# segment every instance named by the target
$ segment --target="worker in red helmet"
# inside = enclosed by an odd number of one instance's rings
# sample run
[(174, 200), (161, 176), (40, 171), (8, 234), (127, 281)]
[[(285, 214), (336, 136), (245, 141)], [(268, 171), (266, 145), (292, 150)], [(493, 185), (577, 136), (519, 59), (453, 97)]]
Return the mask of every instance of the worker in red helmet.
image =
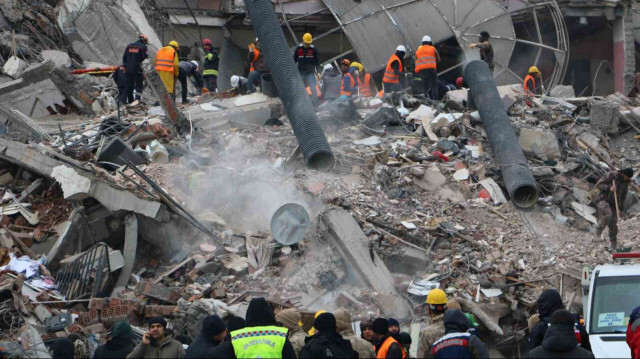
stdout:
[[(124, 83), (123, 92), (119, 94), (119, 100), (121, 103), (128, 104), (139, 98), (142, 89), (143, 73), (141, 63), (148, 57), (147, 50), (148, 37), (142, 33), (136, 41), (128, 45), (125, 49), (122, 62), (124, 67)], [(139, 91), (135, 99), (133, 92), (137, 83)]]
[(219, 56), (218, 52), (214, 49), (212, 43), (210, 39), (203, 39), (203, 47), (205, 51), (203, 71), (204, 88), (211, 92), (215, 92), (217, 87), (217, 82), (219, 63)]
[(456, 80), (456, 85), (457, 89), (462, 89), (464, 85), (464, 81), (463, 77), (458, 77)]

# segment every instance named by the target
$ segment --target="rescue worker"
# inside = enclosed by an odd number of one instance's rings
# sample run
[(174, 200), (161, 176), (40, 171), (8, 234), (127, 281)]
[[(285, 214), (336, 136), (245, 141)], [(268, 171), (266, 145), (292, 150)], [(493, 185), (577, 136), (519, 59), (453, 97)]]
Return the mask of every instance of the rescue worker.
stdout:
[(389, 324), (387, 320), (383, 318), (376, 318), (372, 325), (374, 343), (375, 341), (376, 358), (385, 359), (403, 359), (407, 357), (407, 354), (401, 344), (394, 338), (390, 334), (388, 330)]
[(569, 311), (562, 309), (556, 311), (551, 315), (548, 326), (541, 345), (526, 353), (528, 358), (594, 358), (593, 353), (583, 348), (579, 347), (574, 331), (574, 317)]
[(353, 349), (358, 352), (358, 358), (363, 359), (372, 359), (376, 357), (376, 355), (372, 344), (368, 341), (356, 335), (352, 327), (350, 312), (343, 308), (340, 308), (333, 313), (336, 319), (337, 329), (340, 335), (345, 339), (350, 341)]
[(628, 326), (626, 333), (626, 341), (631, 351), (631, 358), (640, 358), (640, 305), (634, 309), (630, 315)]
[(438, 359), (461, 358), (490, 358), (485, 345), (476, 336), (467, 332), (471, 326), (469, 320), (461, 310), (457, 309), (447, 309), (444, 315), (443, 321), (445, 329), (445, 335), (433, 344), (430, 354), (431, 357)]
[[(468, 319), (471, 325), (471, 329), (469, 330), (472, 334), (473, 333), (475, 332), (475, 328), (479, 327), (479, 325), (474, 317), (471, 313), (468, 313), (463, 311), (463, 312)], [(447, 302), (447, 310), (452, 309), (457, 309), (462, 310), (461, 306), (460, 305), (457, 300), (453, 299), (452, 299)]]
[(148, 323), (149, 327), (149, 331), (143, 334), (142, 340), (126, 358), (128, 359), (157, 358), (183, 358), (185, 352), (181, 343), (174, 339), (172, 335), (167, 333), (167, 323), (165, 319), (161, 317), (155, 317), (150, 319)]
[[(531, 329), (525, 345), (525, 353), (528, 353), (535, 348), (541, 345), (545, 336), (545, 334), (550, 324), (550, 317), (556, 310), (564, 309), (564, 305), (561, 297), (558, 291), (554, 289), (547, 289), (541, 293), (537, 301), (537, 308), (539, 321)], [(588, 334), (583, 326), (577, 325), (574, 320), (574, 334), (576, 338), (580, 338), (578, 344), (585, 349), (590, 351), (591, 349)]]
[(370, 73), (366, 72), (363, 67), (359, 72), (361, 74), (358, 78), (358, 84), (361, 97), (373, 97), (376, 92), (377, 92), (373, 81)]
[(526, 95), (531, 96), (534, 94), (538, 94), (538, 95), (542, 94), (540, 83), (541, 79), (541, 74), (539, 70), (536, 66), (531, 66), (528, 71), (528, 73), (524, 80), (523, 89)]
[(208, 358), (273, 358), (296, 359), (296, 355), (291, 343), (287, 337), (288, 329), (277, 326), (273, 310), (264, 298), (258, 297), (251, 300), (247, 309), (246, 316), (246, 327), (242, 329), (231, 332), (231, 341), (223, 343), (216, 347), (208, 353)]
[(351, 61), (350, 60), (345, 58), (341, 62), (341, 66), (342, 76), (346, 75), (347, 71), (348, 72), (351, 65)]
[(248, 77), (249, 83), (249, 87), (252, 93), (256, 91), (256, 86), (259, 86), (261, 82), (261, 78), (264, 73), (268, 72), (268, 68), (266, 63), (266, 59), (263, 51), (260, 50), (259, 46), (259, 40), (260, 39), (256, 38), (254, 43), (248, 45), (249, 49), (248, 59), (250, 63), (250, 71)]
[(143, 75), (141, 63), (148, 58), (147, 49), (148, 37), (142, 33), (136, 41), (128, 45), (125, 49), (122, 62), (124, 67), (124, 85), (123, 92), (120, 92), (120, 96), (119, 99), (121, 103), (127, 104), (136, 100), (133, 93), (137, 83), (142, 83)]
[(203, 77), (204, 87), (210, 92), (215, 92), (217, 87), (217, 81), (219, 65), (219, 55), (217, 51), (213, 48), (212, 43), (210, 39), (203, 39), (203, 46), (206, 52), (203, 62)]
[(403, 88), (400, 82), (400, 77), (403, 73), (403, 65), (402, 61), (406, 53), (406, 49), (404, 45), (400, 45), (396, 48), (396, 52), (392, 55), (388, 61), (384, 74), (383, 79), (383, 89), (385, 94), (395, 92), (402, 91)]
[(326, 64), (321, 75), (322, 88), (321, 86), (322, 100), (325, 101), (332, 101), (336, 99), (340, 96), (340, 92), (342, 83), (342, 77), (340, 73), (336, 70), (335, 70), (331, 64)]
[(422, 44), (416, 52), (415, 68), (415, 72), (422, 80), (424, 91), (424, 95), (434, 100), (438, 100), (437, 71), (437, 63), (440, 62), (440, 56), (438, 50), (432, 45), (431, 36), (424, 36), (422, 40)]
[(621, 216), (624, 216), (623, 205), (629, 190), (629, 186), (634, 174), (634, 170), (631, 167), (616, 171), (612, 171), (599, 180), (596, 186), (599, 192), (594, 201), (597, 210), (598, 218), (597, 233), (598, 238), (602, 233), (605, 226), (609, 226), (610, 251), (614, 251), (617, 247), (618, 221), (618, 217), (616, 207), (616, 196), (619, 211)]
[(206, 358), (209, 351), (222, 343), (227, 334), (227, 330), (226, 325), (222, 319), (217, 315), (209, 315), (202, 322), (202, 326), (200, 334), (196, 337), (194, 342), (188, 347), (185, 353), (185, 358)]
[(233, 94), (238, 95), (242, 95), (249, 94), (250, 92), (249, 87), (249, 83), (247, 79), (241, 76), (233, 75), (230, 79), (230, 83), (233, 90)]
[(166, 46), (161, 48), (157, 53), (154, 62), (154, 66), (166, 88), (168, 93), (172, 96), (175, 102), (175, 81), (179, 74), (179, 63), (178, 52), (179, 44), (174, 39)]
[(312, 42), (312, 35), (306, 32), (303, 36), (303, 43), (299, 44), (294, 53), (294, 60), (297, 64), (299, 72), (306, 87), (310, 87), (313, 95), (311, 96), (314, 107), (318, 107), (318, 99), (316, 87), (316, 77), (315, 73), (319, 66), (318, 52)]
[(300, 325), (301, 320), (301, 316), (299, 312), (294, 308), (290, 308), (279, 312), (276, 316), (276, 321), (281, 324), (288, 329), (288, 338), (295, 352), (296, 356), (299, 356), (300, 351), (305, 344), (305, 340), (307, 336)]
[[(326, 313), (326, 311), (324, 310), (320, 310), (316, 312), (314, 316), (314, 321), (319, 316), (324, 313)], [(313, 336), (315, 334), (315, 330), (313, 326), (312, 327), (307, 333), (309, 336)]]
[(494, 61), (494, 54), (492, 46), (489, 40), (491, 35), (486, 31), (482, 31), (480, 34), (479, 43), (470, 44), (469, 46), (471, 49), (478, 48), (480, 52), (481, 60), (485, 62), (488, 66), (492, 74), (493, 74), (495, 66)]
[(463, 77), (460, 77), (456, 78), (456, 88), (458, 89), (462, 89), (464, 86), (464, 81)]
[(193, 77), (195, 80), (196, 86), (199, 91), (203, 88), (202, 78), (196, 61), (181, 61), (179, 64), (179, 75), (178, 77), (180, 81), (182, 89), (182, 103), (189, 103), (188, 96), (188, 83), (187, 81), (188, 77)]
[(306, 343), (300, 352), (299, 359), (315, 358), (358, 358), (358, 352), (354, 351), (349, 340), (342, 338), (337, 332), (336, 317), (331, 313), (324, 312), (314, 319), (313, 327), (317, 330), (313, 336), (306, 339)]
[(440, 289), (433, 289), (428, 293), (425, 304), (428, 306), (428, 311), (431, 318), (431, 322), (429, 326), (420, 332), (419, 337), (419, 344), (417, 354), (418, 358), (424, 358), (428, 356), (434, 343), (443, 336), (445, 335), (445, 330), (443, 320), (444, 314), (447, 308), (447, 303), (448, 301), (445, 292)]
[(341, 97), (346, 96), (347, 98), (351, 98), (358, 95), (358, 82), (359, 72), (362, 65), (356, 62), (353, 62), (346, 75), (342, 79), (342, 83), (340, 93)]

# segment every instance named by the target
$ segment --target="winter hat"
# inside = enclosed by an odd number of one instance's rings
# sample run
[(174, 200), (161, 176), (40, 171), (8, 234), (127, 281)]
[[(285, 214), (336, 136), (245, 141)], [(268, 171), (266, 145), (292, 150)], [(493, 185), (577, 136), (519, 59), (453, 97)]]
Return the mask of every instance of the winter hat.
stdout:
[(388, 333), (389, 322), (384, 318), (378, 318), (373, 321), (372, 328), (373, 332), (378, 334), (385, 335)]
[(162, 317), (157, 316), (159, 317), (154, 317), (149, 320), (148, 324), (149, 328), (152, 324), (161, 324), (166, 331), (167, 325), (167, 324), (166, 320)]
[(114, 339), (119, 338), (126, 339), (130, 339), (132, 334), (132, 329), (130, 325), (127, 321), (123, 320), (115, 324), (111, 331), (111, 338)]
[(563, 325), (571, 327), (575, 326), (574, 325), (575, 320), (573, 315), (568, 311), (563, 309), (561, 309), (556, 311), (551, 315), (550, 320), (550, 324), (553, 325)]
[(335, 316), (331, 313), (323, 313), (315, 319), (312, 326), (320, 332), (335, 332), (337, 328)]
[(70, 339), (66, 338), (63, 338), (56, 340), (53, 346), (53, 353), (52, 357), (55, 359), (60, 358), (73, 358), (74, 354), (74, 343)]
[(287, 328), (294, 329), (299, 327), (298, 323), (301, 321), (301, 315), (296, 309), (290, 308), (279, 312), (276, 316), (276, 321), (282, 324)]
[(557, 310), (565, 308), (561, 297), (558, 291), (554, 289), (548, 289), (543, 291), (537, 300), (538, 312), (541, 319), (549, 317), (553, 313)]
[(626, 168), (619, 171), (627, 177), (630, 178), (632, 178), (634, 174), (634, 172), (633, 168), (629, 167)]
[(227, 327), (228, 331), (230, 332), (241, 329), (245, 328), (246, 324), (245, 323), (245, 319), (242, 318), (237, 316), (233, 316), (228, 320)]
[(205, 318), (202, 323), (202, 332), (207, 336), (214, 336), (219, 334), (226, 330), (226, 326), (223, 320), (217, 315), (210, 315)]
[(397, 320), (393, 318), (389, 318), (388, 321), (389, 326), (395, 326), (399, 327), (400, 326), (398, 321)]
[(352, 329), (351, 322), (351, 316), (349, 312), (345, 309), (344, 308), (340, 308), (334, 312), (334, 315), (336, 319), (337, 329), (338, 331), (342, 331), (350, 329)]
[(412, 343), (411, 335), (410, 334), (405, 332), (401, 332), (400, 334), (399, 332), (399, 340), (400, 344), (405, 345), (411, 345)]
[(275, 325), (276, 322), (273, 310), (266, 300), (265, 298), (259, 297), (251, 300), (247, 309), (246, 316), (246, 327), (262, 326), (266, 326)]

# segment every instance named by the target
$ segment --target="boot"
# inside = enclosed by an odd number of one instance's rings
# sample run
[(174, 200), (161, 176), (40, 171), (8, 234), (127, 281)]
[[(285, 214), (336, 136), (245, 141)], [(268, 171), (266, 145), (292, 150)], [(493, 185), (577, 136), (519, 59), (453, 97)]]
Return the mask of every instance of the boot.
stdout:
[(609, 251), (613, 253), (614, 252), (616, 251), (617, 247), (617, 239), (610, 239)]

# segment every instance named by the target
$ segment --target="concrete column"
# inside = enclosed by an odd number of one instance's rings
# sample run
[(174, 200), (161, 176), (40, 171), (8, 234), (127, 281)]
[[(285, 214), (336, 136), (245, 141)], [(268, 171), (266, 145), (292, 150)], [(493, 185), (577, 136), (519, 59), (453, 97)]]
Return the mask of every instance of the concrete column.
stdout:
[(624, 17), (616, 17), (613, 22), (614, 62), (614, 87), (616, 92), (620, 92), (626, 95), (631, 89), (633, 85), (633, 81), (635, 70), (635, 46), (633, 34), (633, 15), (630, 8)]

